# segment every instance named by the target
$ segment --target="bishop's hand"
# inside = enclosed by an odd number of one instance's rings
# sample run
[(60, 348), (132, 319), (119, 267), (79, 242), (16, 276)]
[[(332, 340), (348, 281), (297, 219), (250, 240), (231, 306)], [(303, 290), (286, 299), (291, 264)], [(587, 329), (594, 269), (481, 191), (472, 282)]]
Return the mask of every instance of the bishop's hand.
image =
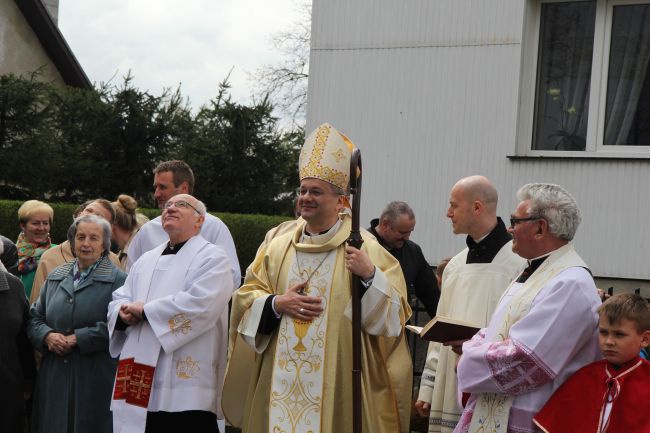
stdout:
[(345, 247), (345, 264), (347, 269), (352, 273), (360, 277), (364, 280), (368, 280), (373, 277), (375, 271), (375, 267), (367, 254), (363, 251), (349, 245)]
[(319, 316), (323, 312), (322, 301), (320, 297), (307, 295), (302, 293), (309, 282), (306, 281), (289, 287), (283, 295), (276, 295), (274, 303), (275, 311), (279, 314), (285, 314), (292, 318), (306, 321), (310, 321)]

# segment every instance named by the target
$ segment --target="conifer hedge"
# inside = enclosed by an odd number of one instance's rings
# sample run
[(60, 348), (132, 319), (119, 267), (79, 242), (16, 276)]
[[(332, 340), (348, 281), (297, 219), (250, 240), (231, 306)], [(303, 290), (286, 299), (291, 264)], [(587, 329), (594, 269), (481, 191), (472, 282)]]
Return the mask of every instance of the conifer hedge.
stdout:
[[(258, 247), (264, 238), (265, 233), (271, 228), (290, 218), (286, 216), (276, 216), (249, 214), (216, 213), (212, 213), (223, 221), (229, 229), (234, 239), (242, 272), (252, 262)], [(49, 203), (54, 210), (54, 219), (51, 229), (51, 237), (53, 242), (58, 244), (65, 241), (67, 230), (72, 221), (72, 215), (77, 206), (76, 204), (58, 203)], [(0, 200), (0, 233), (13, 241), (17, 239), (20, 229), (17, 212), (22, 202), (13, 200)], [(161, 214), (159, 209), (139, 209), (139, 212), (152, 219)]]

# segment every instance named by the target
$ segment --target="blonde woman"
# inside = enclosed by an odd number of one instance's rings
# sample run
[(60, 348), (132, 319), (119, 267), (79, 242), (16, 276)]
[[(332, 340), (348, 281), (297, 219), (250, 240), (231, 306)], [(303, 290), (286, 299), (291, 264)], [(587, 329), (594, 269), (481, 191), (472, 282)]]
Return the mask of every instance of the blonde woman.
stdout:
[(28, 200), (19, 207), (18, 212), (18, 217), (21, 230), (17, 240), (16, 245), (18, 252), (18, 275), (25, 288), (26, 297), (29, 298), (31, 293), (35, 274), (40, 259), (44, 252), (56, 245), (51, 243), (50, 230), (53, 219), (53, 208), (46, 203), (36, 200)]

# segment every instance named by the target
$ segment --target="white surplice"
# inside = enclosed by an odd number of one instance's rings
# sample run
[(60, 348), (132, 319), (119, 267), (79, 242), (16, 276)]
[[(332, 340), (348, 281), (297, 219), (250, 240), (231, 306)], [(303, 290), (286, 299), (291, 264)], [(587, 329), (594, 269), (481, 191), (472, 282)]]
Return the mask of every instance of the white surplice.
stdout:
[[(209, 242), (220, 247), (225, 251), (231, 262), (233, 281), (236, 288), (241, 284), (241, 272), (234, 242), (232, 236), (227, 227), (220, 219), (206, 212), (204, 222), (200, 232), (201, 236)], [(160, 216), (143, 225), (130, 242), (127, 251), (127, 257), (126, 272), (130, 273), (131, 268), (138, 259), (145, 253), (168, 241), (168, 236), (162, 226), (162, 218)]]
[[(503, 245), (491, 263), (466, 263), (469, 249), (465, 248), (450, 261), (445, 269), (441, 286), (441, 297), (436, 314), (473, 323), (481, 327), (486, 326), (503, 293), (525, 266), (525, 260), (512, 252), (512, 241)], [(463, 410), (457, 404), (457, 389), (455, 368), (458, 356), (449, 348), (435, 342), (430, 342), (419, 391), (418, 400), (430, 403), (429, 433), (438, 432), (449, 433), (453, 431)]]
[[(146, 410), (174, 412), (193, 410), (209, 411), (221, 418), (220, 399), (227, 354), (228, 302), (234, 290), (230, 261), (223, 249), (210, 243), (198, 235), (193, 237), (174, 255), (161, 255), (166, 245), (162, 245), (144, 254), (133, 267), (123, 287), (114, 292), (112, 301), (109, 306), (108, 323), (110, 338), (109, 349), (112, 356), (120, 355), (121, 360), (134, 357), (137, 363), (139, 359), (154, 360), (155, 366), (151, 396)], [(147, 320), (121, 331), (115, 329), (120, 304), (142, 300)], [(129, 427), (128, 414), (131, 409), (124, 400), (113, 400), (114, 432), (141, 431)]]
[(458, 365), (458, 390), (472, 395), (454, 432), (464, 433), (469, 430), (478, 396), (486, 392), (514, 396), (509, 413), (507, 432), (523, 433), (536, 431), (531, 420), (556, 389), (571, 375), (581, 367), (600, 358), (597, 334), (597, 309), (601, 303), (591, 274), (584, 267), (569, 267), (546, 282), (533, 299), (527, 314), (510, 326), (505, 339), (498, 335), (509, 309), (510, 303), (525, 284), (514, 282), (501, 299), (487, 328), (482, 329), (473, 339), (463, 345), (463, 354)]

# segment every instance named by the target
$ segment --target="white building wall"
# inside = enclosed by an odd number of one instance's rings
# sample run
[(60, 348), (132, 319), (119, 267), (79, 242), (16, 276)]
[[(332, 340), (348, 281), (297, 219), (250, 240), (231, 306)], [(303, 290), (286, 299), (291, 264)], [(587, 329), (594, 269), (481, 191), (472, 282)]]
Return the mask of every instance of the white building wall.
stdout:
[(451, 225), (445, 217), (449, 190), (458, 178), (473, 174), (483, 174), (492, 179), (500, 193), (499, 212), (506, 220), (516, 205), (516, 189), (527, 182), (541, 181), (561, 184), (574, 194), (583, 211), (583, 222), (574, 242), (596, 276), (650, 280), (650, 267), (647, 263), (650, 207), (650, 160), (606, 160), (508, 159), (515, 153), (525, 1), (519, 0), (314, 0), (307, 132), (326, 120), (346, 134), (362, 151), (364, 170), (362, 220), (367, 224), (390, 200), (403, 200), (412, 204), (418, 222), (412, 239), (421, 245), (429, 261), (434, 262), (458, 252), (464, 245), (464, 238), (451, 234)]

